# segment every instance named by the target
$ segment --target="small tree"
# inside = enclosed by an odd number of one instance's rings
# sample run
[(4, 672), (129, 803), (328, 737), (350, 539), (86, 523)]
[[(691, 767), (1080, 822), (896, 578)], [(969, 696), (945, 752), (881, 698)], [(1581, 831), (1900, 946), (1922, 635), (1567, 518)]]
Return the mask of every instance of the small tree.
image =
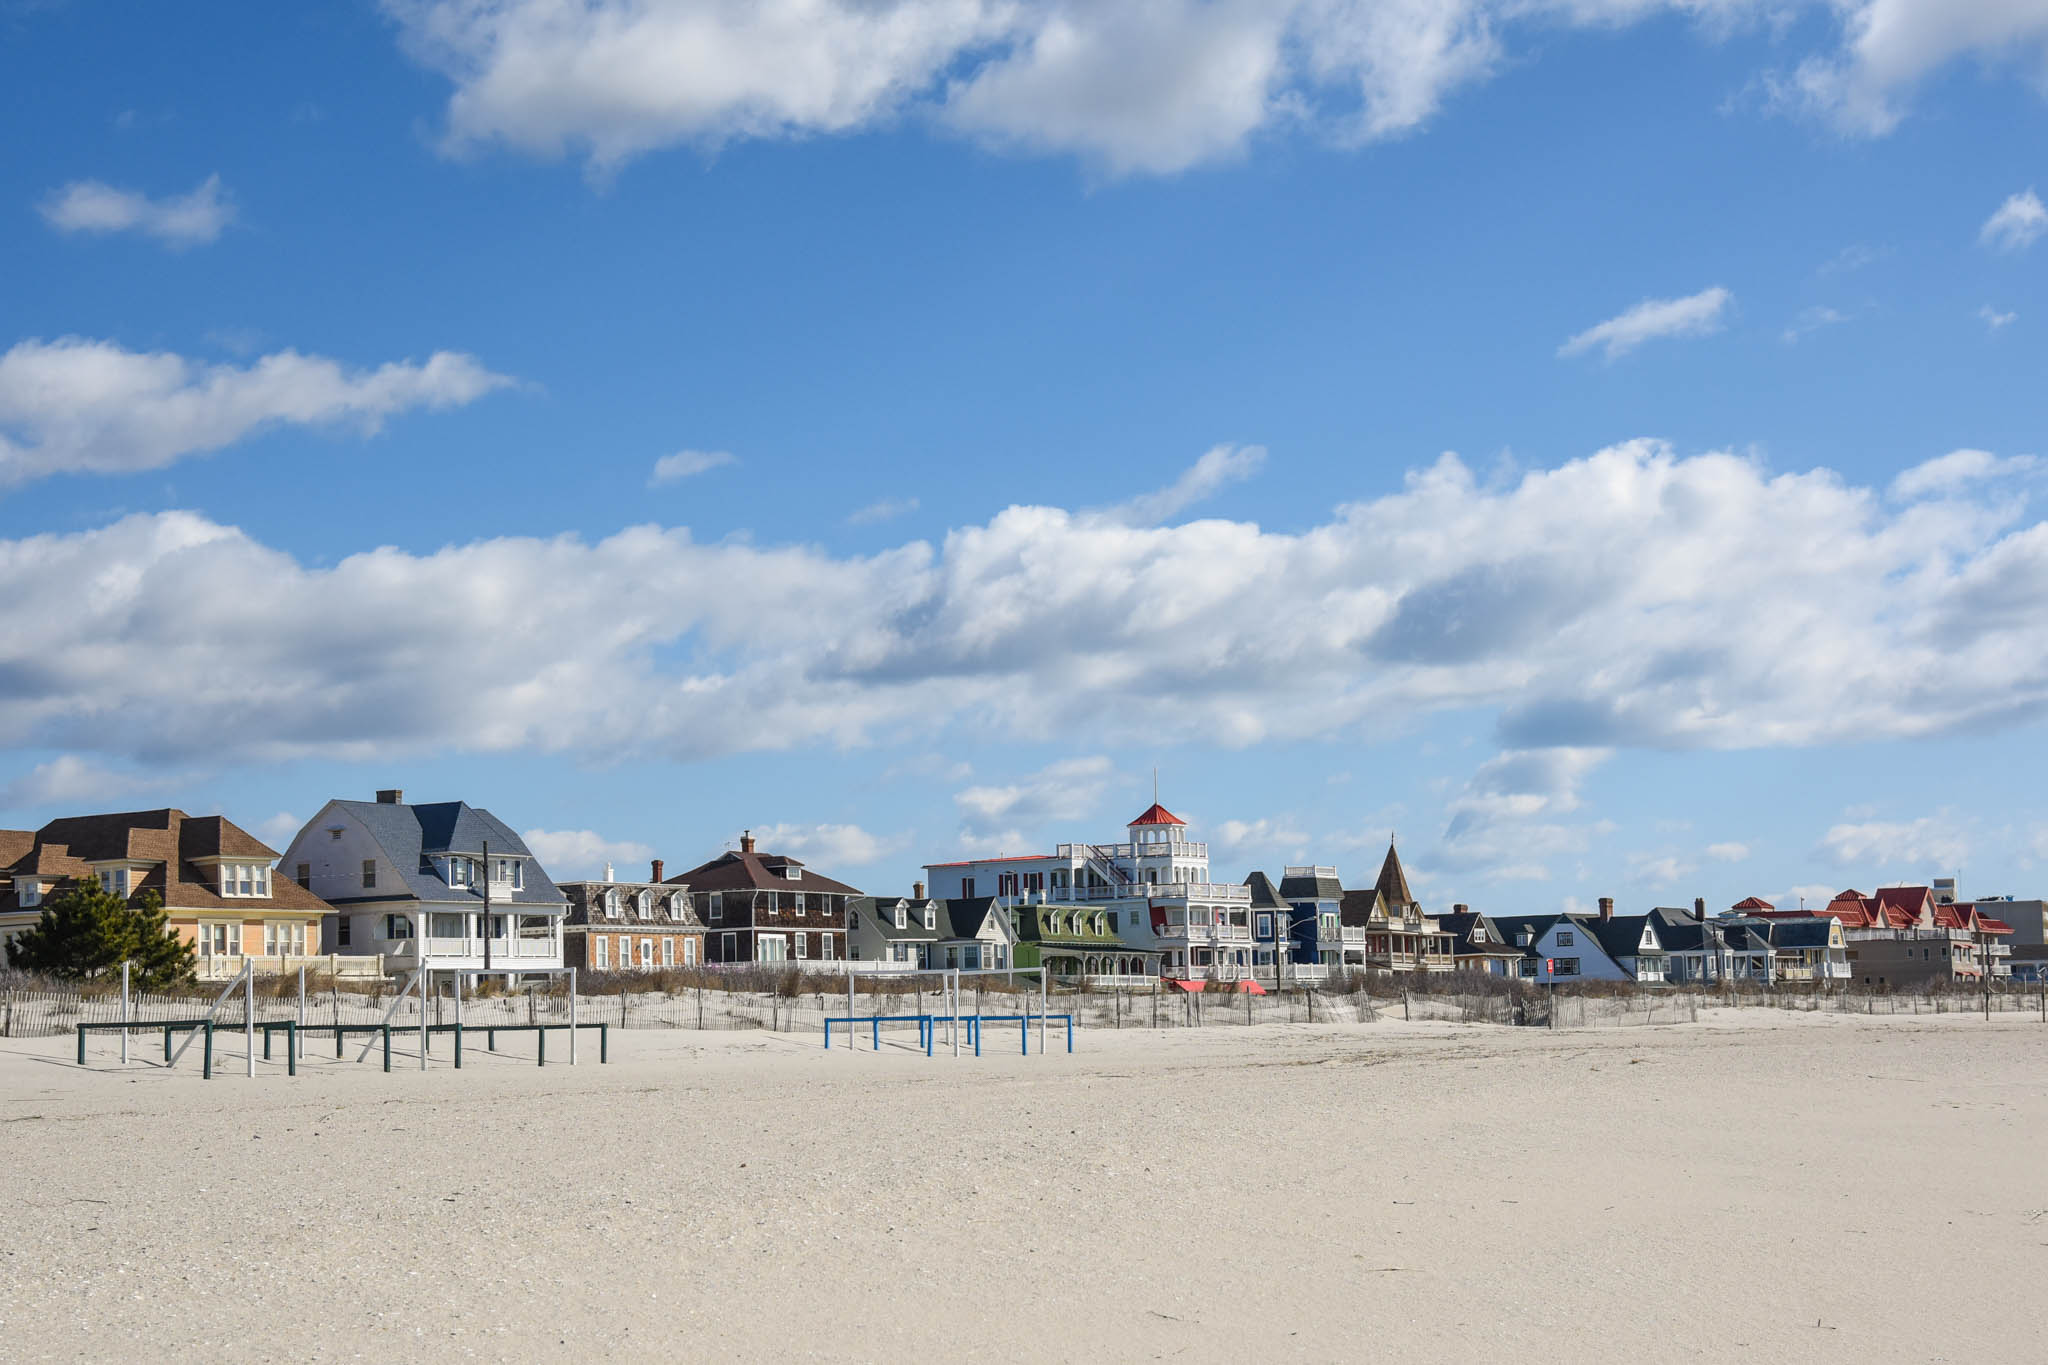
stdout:
[(131, 981), (139, 990), (160, 991), (196, 980), (194, 946), (171, 931), (159, 893), (147, 890), (135, 905), (101, 887), (97, 880), (86, 880), (53, 898), (43, 909), (38, 923), (7, 945), (10, 966), (68, 979), (94, 980), (118, 973), (123, 961), (132, 962)]

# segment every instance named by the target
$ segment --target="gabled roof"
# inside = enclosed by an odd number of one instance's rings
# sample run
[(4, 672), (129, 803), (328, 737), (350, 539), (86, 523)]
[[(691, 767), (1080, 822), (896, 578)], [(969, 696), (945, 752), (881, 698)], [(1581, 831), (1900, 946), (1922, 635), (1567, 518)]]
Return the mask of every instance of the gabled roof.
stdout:
[[(968, 898), (953, 898), (942, 901), (941, 928), (948, 931), (942, 936), (957, 939), (972, 939), (979, 938), (987, 924), (995, 907), (995, 897), (972, 897)], [(1006, 929), (1006, 924), (999, 915), (997, 919), (999, 929)]]
[(1127, 823), (1131, 826), (1159, 826), (1164, 825), (1185, 826), (1186, 822), (1165, 809), (1162, 805), (1155, 802), (1142, 815)]
[(1394, 844), (1390, 839), (1390, 845), (1376, 884), (1377, 891), (1385, 897), (1390, 906), (1395, 905), (1405, 906), (1418, 903), (1413, 895)]
[(1344, 891), (1340, 900), (1339, 911), (1340, 924), (1352, 927), (1364, 927), (1374, 918), (1384, 918), (1387, 907), (1381, 890), (1376, 887), (1371, 889), (1353, 889)]
[[(1507, 939), (1504, 930), (1488, 915), (1468, 911), (1442, 914), (1435, 917), (1440, 931), (1453, 937), (1455, 953), (1465, 955), (1519, 956), (1525, 951)], [(1474, 942), (1474, 931), (1483, 927), (1485, 937)]]
[(1732, 908), (1737, 911), (1745, 912), (1764, 911), (1772, 911), (1776, 907), (1771, 903), (1756, 896), (1751, 896), (1735, 904)]
[(1769, 937), (1773, 947), (1789, 949), (1823, 948), (1830, 945), (1830, 932), (1834, 927), (1834, 917), (1815, 914), (1804, 917), (1776, 918), (1769, 924)]
[[(493, 888), (493, 904), (566, 907), (566, 899), (516, 832), (488, 811), (459, 801), (418, 805), (336, 799), (327, 808), (345, 811), (373, 838), (403, 880), (410, 898), (428, 902), (482, 902), (482, 888), (450, 887), (434, 869), (430, 860), (437, 854), (480, 856), (487, 841), (492, 855), (527, 859), (520, 890)], [(380, 888), (367, 895), (338, 898), (336, 904), (406, 898), (394, 895), (395, 888)]]
[[(1651, 914), (1619, 915), (1607, 919), (1591, 918), (1585, 922), (1602, 949), (1612, 958), (1637, 957), (1646, 952), (1662, 952), (1662, 938), (1657, 932), (1657, 921)], [(1648, 948), (1642, 946), (1646, 926), (1657, 941), (1655, 946)]]
[[(31, 845), (21, 847), (21, 832), (6, 831), (0, 850), (14, 853), (8, 873), (45, 879), (44, 898), (60, 894), (98, 873), (95, 865), (119, 861), (150, 864), (130, 886), (130, 898), (151, 891), (160, 894), (168, 911), (265, 910), (324, 911), (329, 904), (281, 874), (270, 877), (271, 894), (266, 897), (221, 897), (219, 869), (201, 861), (225, 856), (267, 866), (278, 856), (262, 841), (220, 816), (192, 817), (174, 808), (59, 818), (28, 837)], [(11, 881), (0, 888), (0, 912), (22, 909)]]
[(1262, 910), (1284, 910), (1290, 908), (1270, 877), (1262, 871), (1254, 871), (1246, 879), (1244, 885), (1250, 888), (1252, 908)]
[(1667, 907), (1658, 907), (1649, 912), (1661, 942), (1667, 952), (1699, 952), (1702, 947), (1706, 927), (1694, 918), (1689, 911)]
[[(694, 891), (764, 890), (816, 892), (857, 896), (861, 894), (858, 889), (811, 871), (796, 859), (780, 855), (741, 850), (729, 852), (669, 880), (688, 883)], [(789, 878), (784, 870), (791, 867), (799, 869), (799, 877)]]
[[(948, 935), (948, 914), (935, 914), (933, 929), (925, 928), (925, 909), (940, 910), (944, 903), (932, 898), (921, 899), (902, 896), (863, 896), (848, 901), (848, 913), (860, 915), (862, 929), (871, 929), (887, 940), (902, 941), (935, 942)], [(904, 926), (899, 929), (895, 923), (895, 911), (900, 906), (905, 909)]]

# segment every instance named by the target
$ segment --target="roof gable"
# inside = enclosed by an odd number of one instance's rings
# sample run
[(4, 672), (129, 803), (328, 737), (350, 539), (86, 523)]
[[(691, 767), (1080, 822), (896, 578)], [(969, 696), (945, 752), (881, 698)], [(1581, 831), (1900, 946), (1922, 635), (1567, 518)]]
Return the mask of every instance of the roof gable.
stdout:
[(1187, 822), (1174, 815), (1155, 801), (1147, 810), (1134, 820), (1128, 822), (1130, 826), (1185, 826)]

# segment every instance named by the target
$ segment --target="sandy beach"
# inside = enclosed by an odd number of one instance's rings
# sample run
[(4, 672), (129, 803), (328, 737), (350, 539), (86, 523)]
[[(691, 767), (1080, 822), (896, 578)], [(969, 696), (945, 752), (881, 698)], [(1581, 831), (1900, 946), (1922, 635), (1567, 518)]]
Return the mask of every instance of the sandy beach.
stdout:
[(2048, 1188), (2038, 1144), (2048, 1125), (2048, 1028), (2022, 1018), (1866, 1019), (1753, 1012), (1676, 1027), (1551, 1032), (1418, 1023), (1083, 1034), (1076, 1055), (961, 1057), (820, 1050), (816, 1036), (635, 1031), (616, 1036), (613, 1065), (548, 1066), (474, 1051), (463, 1072), (312, 1061), (292, 1080), (278, 1066), (201, 1081), (196, 1068), (116, 1067), (111, 1037), (80, 1071), (64, 1038), (0, 1044), (0, 1148), (10, 1193), (0, 1210), (0, 1356), (10, 1360), (524, 1358), (651, 1359), (1412, 1359), (1918, 1361), (2031, 1357), (2040, 1338), (2014, 1290), (2048, 1265)]

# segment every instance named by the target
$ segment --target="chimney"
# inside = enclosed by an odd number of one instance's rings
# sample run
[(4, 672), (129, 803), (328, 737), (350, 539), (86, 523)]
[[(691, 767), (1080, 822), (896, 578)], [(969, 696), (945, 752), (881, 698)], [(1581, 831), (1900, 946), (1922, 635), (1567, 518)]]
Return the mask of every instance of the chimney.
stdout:
[(664, 860), (654, 858), (651, 862), (651, 871), (650, 880), (657, 884), (664, 881)]
[(755, 851), (755, 842), (749, 829), (743, 832), (740, 844), (740, 852), (750, 854)]
[(604, 867), (603, 879), (606, 883), (610, 883), (614, 881), (614, 866), (608, 860)]
[(385, 789), (376, 791), (376, 803), (381, 804), (404, 804), (404, 794), (402, 789)]
[(913, 899), (922, 900), (926, 898), (926, 884), (922, 881), (913, 882)]
[(1454, 903), (1453, 908), (1453, 914), (1464, 914), (1469, 913), (1469, 905), (1462, 903)]
[(1706, 917), (1706, 911), (1704, 898), (1695, 898), (1693, 913), (1695, 921), (1703, 923)]
[(1613, 897), (1602, 897), (1598, 899), (1599, 916), (1604, 921), (1613, 919), (1614, 901)]

